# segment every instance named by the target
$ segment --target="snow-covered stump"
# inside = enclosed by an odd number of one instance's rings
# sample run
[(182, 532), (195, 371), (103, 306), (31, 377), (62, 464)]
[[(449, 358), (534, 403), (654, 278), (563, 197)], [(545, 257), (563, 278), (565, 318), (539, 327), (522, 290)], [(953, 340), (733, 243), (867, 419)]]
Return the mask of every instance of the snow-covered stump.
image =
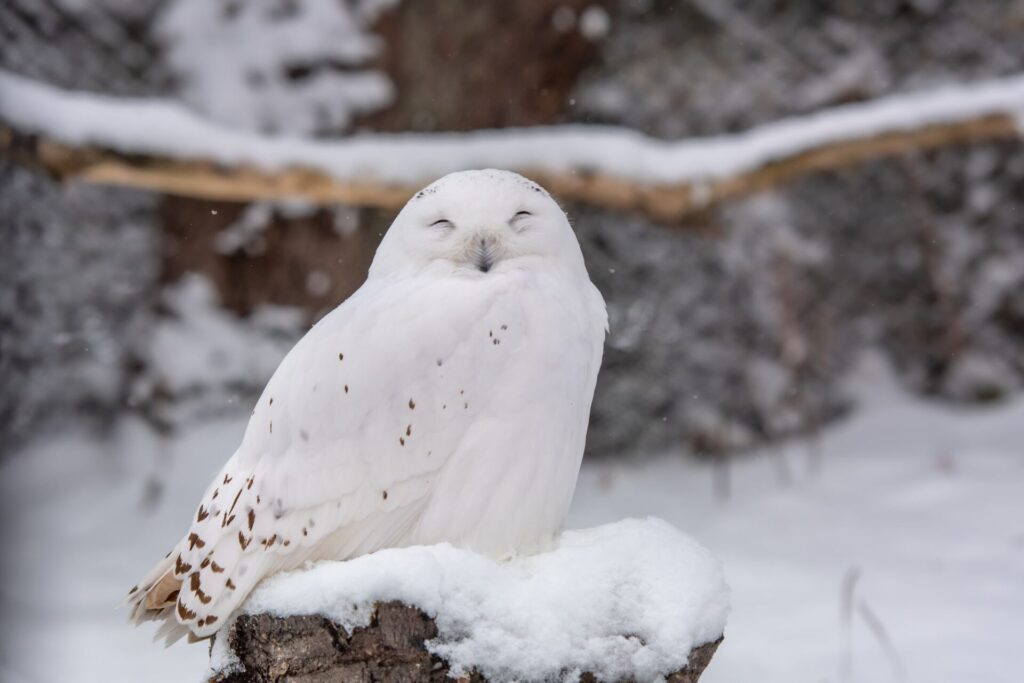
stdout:
[(721, 640), (728, 611), (729, 596), (720, 564), (701, 546), (660, 519), (628, 520), (588, 530), (565, 532), (548, 552), (501, 562), (446, 545), (386, 550), (345, 562), (325, 562), (266, 580), (218, 635), (211, 650), (211, 683), (282, 681), (305, 683), (332, 681), (482, 681), (515, 680), (650, 681), (663, 679), (676, 683), (697, 682)]
[[(451, 679), (451, 667), (444, 659), (429, 652), (426, 643), (439, 636), (436, 622), (419, 609), (396, 602), (377, 604), (369, 626), (355, 628), (351, 633), (332, 620), (316, 615), (278, 617), (267, 614), (245, 615), (239, 618), (226, 636), (239, 663), (233, 671), (212, 676), (209, 683), (242, 683), (286, 680), (292, 683), (399, 681), (430, 681), (440, 683)], [(722, 639), (698, 646), (690, 651), (684, 668), (665, 676), (668, 683), (697, 683)], [(464, 673), (460, 680), (474, 683), (487, 680), (477, 672)], [(578, 678), (582, 681), (596, 681), (593, 673), (585, 672)]]

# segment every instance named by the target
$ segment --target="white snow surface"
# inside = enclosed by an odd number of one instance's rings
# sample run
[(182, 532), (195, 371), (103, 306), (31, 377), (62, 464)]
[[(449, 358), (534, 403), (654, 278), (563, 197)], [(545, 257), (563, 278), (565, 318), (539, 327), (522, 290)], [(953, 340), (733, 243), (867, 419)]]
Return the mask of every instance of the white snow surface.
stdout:
[(605, 680), (652, 680), (685, 667), (689, 649), (717, 639), (723, 632), (729, 607), (728, 591), (720, 563), (705, 549), (661, 519), (649, 518), (644, 520), (630, 519), (590, 529), (565, 532), (550, 552), (500, 562), (446, 544), (386, 550), (345, 562), (320, 562), (307, 570), (278, 575), (263, 583), (246, 602), (245, 613), (322, 614), (349, 628), (368, 625), (374, 603), (395, 600), (418, 607), (436, 620), (440, 634), (428, 647), (451, 664), (455, 677), (476, 669), (490, 680), (571, 680), (586, 670)]
[(95, 145), (123, 152), (176, 158), (211, 160), (227, 164), (250, 164), (270, 171), (293, 166), (319, 170), (339, 180), (418, 185), (456, 170), (491, 167), (522, 171), (566, 172), (591, 171), (647, 183), (697, 183), (730, 176), (827, 143), (1002, 113), (1024, 120), (1024, 75), (946, 86), (932, 90), (893, 95), (870, 102), (845, 105), (767, 124), (738, 134), (674, 141), (661, 140), (624, 128), (576, 124), (454, 133), (417, 133), (361, 135), (328, 141), (291, 136), (263, 136), (207, 121), (170, 100), (120, 98), (63, 90), (0, 70), (0, 117), (20, 130), (47, 135), (70, 144)]
[[(705, 683), (884, 683), (891, 681), (931, 683), (1018, 683), (1024, 629), (1024, 398), (982, 409), (957, 408), (909, 397), (877, 363), (860, 367), (852, 391), (860, 407), (852, 417), (826, 430), (819, 445), (799, 440), (736, 459), (730, 469), (732, 497), (724, 501), (714, 495), (714, 468), (670, 452), (644, 463), (584, 463), (569, 527), (591, 527), (631, 517), (659, 516), (687, 532), (723, 561), (733, 603), (724, 641), (701, 680)], [(178, 539), (207, 483), (238, 442), (246, 422), (245, 415), (198, 424), (167, 440), (127, 417), (105, 435), (70, 426), (65, 433), (47, 435), (0, 465), (4, 551), (0, 556), (0, 680), (18, 683), (141, 681), (164, 683), (199, 680), (208, 667), (207, 648), (181, 644), (165, 649), (151, 642), (153, 625), (132, 629), (115, 605), (135, 580)], [(143, 504), (145, 491), (160, 491), (157, 503)], [(434, 550), (419, 549), (424, 567)], [(600, 581), (582, 571), (577, 581)], [(788, 461), (790, 477), (782, 475), (781, 460)]]

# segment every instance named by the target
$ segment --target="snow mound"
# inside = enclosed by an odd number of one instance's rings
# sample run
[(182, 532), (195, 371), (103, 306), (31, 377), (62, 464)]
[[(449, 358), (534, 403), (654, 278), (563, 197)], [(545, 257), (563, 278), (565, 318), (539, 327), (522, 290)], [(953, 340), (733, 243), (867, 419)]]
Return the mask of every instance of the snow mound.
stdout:
[[(720, 563), (698, 543), (660, 519), (650, 518), (642, 520), (630, 519), (591, 529), (564, 532), (550, 552), (501, 562), (447, 545), (384, 550), (344, 562), (321, 562), (299, 571), (268, 578), (250, 597), (243, 612), (282, 615), (321, 614), (350, 629), (369, 624), (373, 603), (396, 600), (419, 608), (435, 620), (440, 636), (427, 643), (429, 650), (448, 661), (455, 677), (475, 669), (491, 680), (572, 680), (586, 670), (603, 680), (654, 680), (685, 667), (690, 649), (721, 637), (729, 610), (729, 593)], [(218, 638), (210, 661), (227, 665), (232, 660), (224, 638)]]

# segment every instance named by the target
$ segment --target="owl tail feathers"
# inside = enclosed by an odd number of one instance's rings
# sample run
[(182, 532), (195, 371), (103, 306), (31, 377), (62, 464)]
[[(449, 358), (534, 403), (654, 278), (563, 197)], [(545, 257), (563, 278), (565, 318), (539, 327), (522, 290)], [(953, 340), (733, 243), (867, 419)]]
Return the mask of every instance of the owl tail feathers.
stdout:
[(166, 647), (186, 636), (189, 642), (196, 642), (201, 639), (195, 637), (188, 628), (178, 623), (174, 610), (181, 586), (181, 580), (174, 577), (174, 564), (172, 559), (177, 553), (173, 551), (156, 564), (140, 583), (132, 588), (120, 604), (130, 609), (128, 620), (136, 625), (149, 621), (159, 620), (163, 621), (154, 636), (154, 641), (163, 639)]

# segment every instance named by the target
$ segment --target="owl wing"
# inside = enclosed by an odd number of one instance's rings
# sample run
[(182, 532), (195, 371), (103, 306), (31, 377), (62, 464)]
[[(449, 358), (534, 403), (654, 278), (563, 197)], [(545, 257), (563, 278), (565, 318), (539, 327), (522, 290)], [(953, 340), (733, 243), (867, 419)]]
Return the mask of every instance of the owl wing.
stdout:
[(497, 378), (510, 371), (508, 327), (523, 329), (529, 324), (521, 303), (504, 288), (441, 278), (432, 282), (370, 282), (310, 330), (281, 363), (255, 407), (240, 446), (206, 490), (187, 535), (131, 596), (135, 619), (169, 618), (162, 632), (171, 642), (189, 631), (201, 638), (213, 634), (262, 577), (316, 558), (342, 559), (396, 544), (414, 523), (431, 489), (431, 479), (457, 448), (488, 399), (479, 377)]

